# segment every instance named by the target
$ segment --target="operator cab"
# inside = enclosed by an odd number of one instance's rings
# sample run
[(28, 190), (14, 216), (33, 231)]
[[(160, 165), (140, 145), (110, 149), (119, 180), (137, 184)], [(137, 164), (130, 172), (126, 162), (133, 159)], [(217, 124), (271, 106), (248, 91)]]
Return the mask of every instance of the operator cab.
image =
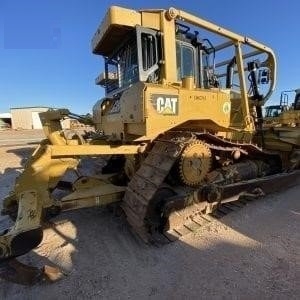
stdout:
[(300, 110), (300, 90), (296, 90), (296, 93), (294, 105), (294, 110)]
[[(300, 90), (286, 90), (281, 92), (280, 99), (280, 103), (279, 105), (275, 105), (267, 106), (265, 109), (265, 116), (266, 118), (270, 118), (279, 117), (283, 112), (291, 110), (300, 110)], [(296, 93), (295, 97), (295, 101), (290, 106), (289, 103), (289, 97), (290, 93), (294, 93), (295, 92)]]
[(124, 91), (139, 82), (159, 84), (165, 86), (172, 86), (190, 89), (221, 89), (225, 93), (230, 93), (230, 98), (232, 110), (239, 111), (241, 106), (250, 106), (242, 113), (249, 114), (248, 109), (255, 106), (259, 112), (261, 105), (268, 99), (274, 87), (276, 77), (274, 76), (276, 63), (272, 51), (268, 53), (268, 49), (247, 38), (239, 41), (240, 37), (212, 24), (208, 26), (200, 20), (189, 20), (179, 17), (172, 17), (172, 10), (155, 10), (135, 11), (117, 7), (111, 7), (92, 39), (92, 48), (94, 53), (104, 57), (104, 72), (96, 78), (96, 84), (100, 85), (105, 88), (105, 99), (115, 100), (120, 98)]
[(282, 105), (272, 105), (274, 106), (270, 106), (266, 107), (265, 113), (265, 117), (277, 117), (283, 112), (288, 110), (288, 106)]
[[(161, 82), (161, 66), (163, 57), (162, 42), (158, 31), (139, 26), (135, 26), (127, 35), (125, 40), (119, 44), (119, 46), (106, 56), (104, 56), (105, 62), (105, 72), (99, 75), (96, 79), (96, 84), (103, 86), (107, 96), (116, 95), (129, 87), (138, 81), (156, 83)], [(207, 39), (200, 39), (197, 30), (193, 34), (189, 27), (183, 24), (176, 23), (176, 55), (177, 81), (179, 82), (184, 78), (190, 77), (194, 78), (194, 86), (201, 88), (219, 87), (219, 82), (215, 73), (214, 67), (215, 63), (215, 50), (211, 42)]]
[(195, 85), (200, 88), (204, 88), (219, 87), (219, 82), (217, 77), (215, 74), (215, 48), (209, 39), (200, 39), (198, 31), (192, 32), (190, 27), (182, 23), (176, 22), (176, 49), (177, 71), (177, 80), (179, 81), (187, 77), (194, 77)]
[(126, 39), (118, 45), (119, 46), (106, 56), (104, 56), (105, 62), (105, 72), (99, 75), (96, 79), (96, 83), (104, 87), (107, 95), (114, 95), (119, 93), (131, 86), (133, 84), (139, 81), (152, 82), (157, 82), (159, 78), (159, 70), (158, 61), (159, 57), (158, 48), (158, 41), (156, 31), (149, 29), (142, 28), (141, 26), (136, 26), (136, 28), (127, 33)]

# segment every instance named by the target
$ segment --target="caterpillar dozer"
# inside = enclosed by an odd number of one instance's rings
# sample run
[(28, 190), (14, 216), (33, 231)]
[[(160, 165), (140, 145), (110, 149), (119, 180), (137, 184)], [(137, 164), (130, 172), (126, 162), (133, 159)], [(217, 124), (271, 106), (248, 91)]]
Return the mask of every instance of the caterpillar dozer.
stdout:
[[(272, 151), (280, 151), (282, 156), (289, 157), (289, 164), (283, 167), (290, 168), (290, 167), (295, 168), (299, 166), (300, 150), (299, 151), (300, 145), (300, 89), (288, 90), (281, 93), (280, 101), (279, 105), (273, 105), (265, 107), (265, 115), (263, 125), (263, 137), (264, 147)], [(289, 94), (293, 92), (295, 95), (294, 102), (289, 105)], [(291, 167), (290, 163), (293, 161), (294, 163)]]
[[(281, 92), (280, 100), (279, 104), (267, 106), (265, 107), (265, 111), (264, 122), (265, 126), (274, 127), (278, 127), (287, 125), (288, 126), (295, 127), (299, 126), (300, 110), (300, 88), (295, 90), (287, 90)], [(289, 101), (289, 93), (295, 93), (294, 103), (290, 104)]]
[(162, 243), (175, 240), (198, 227), (201, 217), (226, 203), (237, 201), (242, 194), (258, 196), (273, 190), (275, 185), (285, 187), (298, 181), (299, 173), (290, 157), (299, 148), (299, 144), (291, 148), (287, 155), (278, 149), (265, 148), (262, 107), (271, 96), (276, 84), (276, 60), (272, 49), (254, 40), (228, 30), (184, 11), (173, 8), (161, 9), (134, 10), (113, 6), (108, 11), (92, 39), (92, 53), (104, 57), (104, 71), (95, 79), (97, 84), (105, 88), (105, 96), (94, 105), (92, 118), (75, 116), (78, 120), (95, 126), (95, 132), (81, 132), (74, 130), (62, 130), (60, 120), (72, 114), (66, 109), (51, 110), (39, 114), (46, 136), (27, 162), (24, 171), (16, 180), (14, 190), (4, 199), (2, 213), (15, 220), (14, 226), (0, 234), (0, 263), (10, 271), (2, 272), (8, 279), (20, 282), (25, 278), (21, 273), (35, 273), (14, 260), (39, 245), (43, 237), (42, 219), (66, 210), (97, 206), (116, 205), (122, 209), (130, 226), (137, 235), (147, 243)]

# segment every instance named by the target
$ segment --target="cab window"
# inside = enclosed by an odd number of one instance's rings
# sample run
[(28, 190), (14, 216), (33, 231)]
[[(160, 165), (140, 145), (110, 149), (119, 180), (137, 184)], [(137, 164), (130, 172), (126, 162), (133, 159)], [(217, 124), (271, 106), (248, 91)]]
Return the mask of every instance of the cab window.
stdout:
[(176, 43), (176, 47), (177, 67), (177, 79), (179, 82), (182, 78), (186, 77), (191, 76), (195, 77), (195, 57), (194, 48), (191, 46), (187, 44), (177, 41)]

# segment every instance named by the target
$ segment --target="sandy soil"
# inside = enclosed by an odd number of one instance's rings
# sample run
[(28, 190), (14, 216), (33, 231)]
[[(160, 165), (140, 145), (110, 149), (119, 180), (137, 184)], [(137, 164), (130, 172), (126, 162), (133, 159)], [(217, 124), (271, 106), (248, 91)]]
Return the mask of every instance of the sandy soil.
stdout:
[[(89, 209), (61, 214), (45, 229), (43, 241), (40, 246), (21, 260), (39, 266), (46, 264), (58, 265), (65, 274), (62, 280), (52, 284), (43, 282), (29, 288), (6, 282), (0, 280), (0, 299), (183, 299), (300, 299), (300, 204), (299, 197), (300, 185), (279, 194), (275, 194), (264, 199), (249, 204), (239, 211), (231, 213), (220, 220), (210, 223), (195, 234), (188, 236), (177, 242), (161, 247), (148, 246), (139, 241), (130, 231), (126, 223), (105, 209)], [(14, 178), (20, 170), (20, 163), (23, 157), (29, 155), (31, 148), (27, 146), (0, 148), (0, 199), (4, 196), (12, 186)], [(5, 217), (0, 217), (0, 227), (6, 226), (8, 222)]]
[(38, 129), (32, 130), (13, 130), (9, 129), (7, 130), (0, 130), (0, 146), (7, 145), (11, 145), (30, 144), (34, 144), (39, 143), (39, 141), (45, 137), (43, 130), (36, 130)]

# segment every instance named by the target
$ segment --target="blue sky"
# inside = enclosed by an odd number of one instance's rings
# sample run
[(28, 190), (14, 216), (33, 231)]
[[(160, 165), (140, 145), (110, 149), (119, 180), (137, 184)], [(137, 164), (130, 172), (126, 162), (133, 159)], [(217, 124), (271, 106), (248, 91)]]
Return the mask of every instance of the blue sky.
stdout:
[(76, 113), (83, 113), (90, 112), (94, 103), (103, 96), (102, 88), (94, 85), (94, 79), (100, 73), (102, 66), (102, 58), (91, 54), (90, 40), (110, 4), (134, 8), (166, 8), (173, 6), (195, 14), (241, 34), (246, 35), (264, 43), (274, 49), (278, 60), (278, 80), (277, 89), (270, 102), (275, 102), (279, 99), (280, 91), (300, 87), (300, 68), (299, 45), (300, 31), (299, 20), (300, 2), (296, 0), (277, 1), (269, 0), (258, 0), (182, 1), (128, 1), (74, 0), (0, 0), (0, 112), (8, 112), (10, 107), (43, 105), (43, 106), (66, 107)]

